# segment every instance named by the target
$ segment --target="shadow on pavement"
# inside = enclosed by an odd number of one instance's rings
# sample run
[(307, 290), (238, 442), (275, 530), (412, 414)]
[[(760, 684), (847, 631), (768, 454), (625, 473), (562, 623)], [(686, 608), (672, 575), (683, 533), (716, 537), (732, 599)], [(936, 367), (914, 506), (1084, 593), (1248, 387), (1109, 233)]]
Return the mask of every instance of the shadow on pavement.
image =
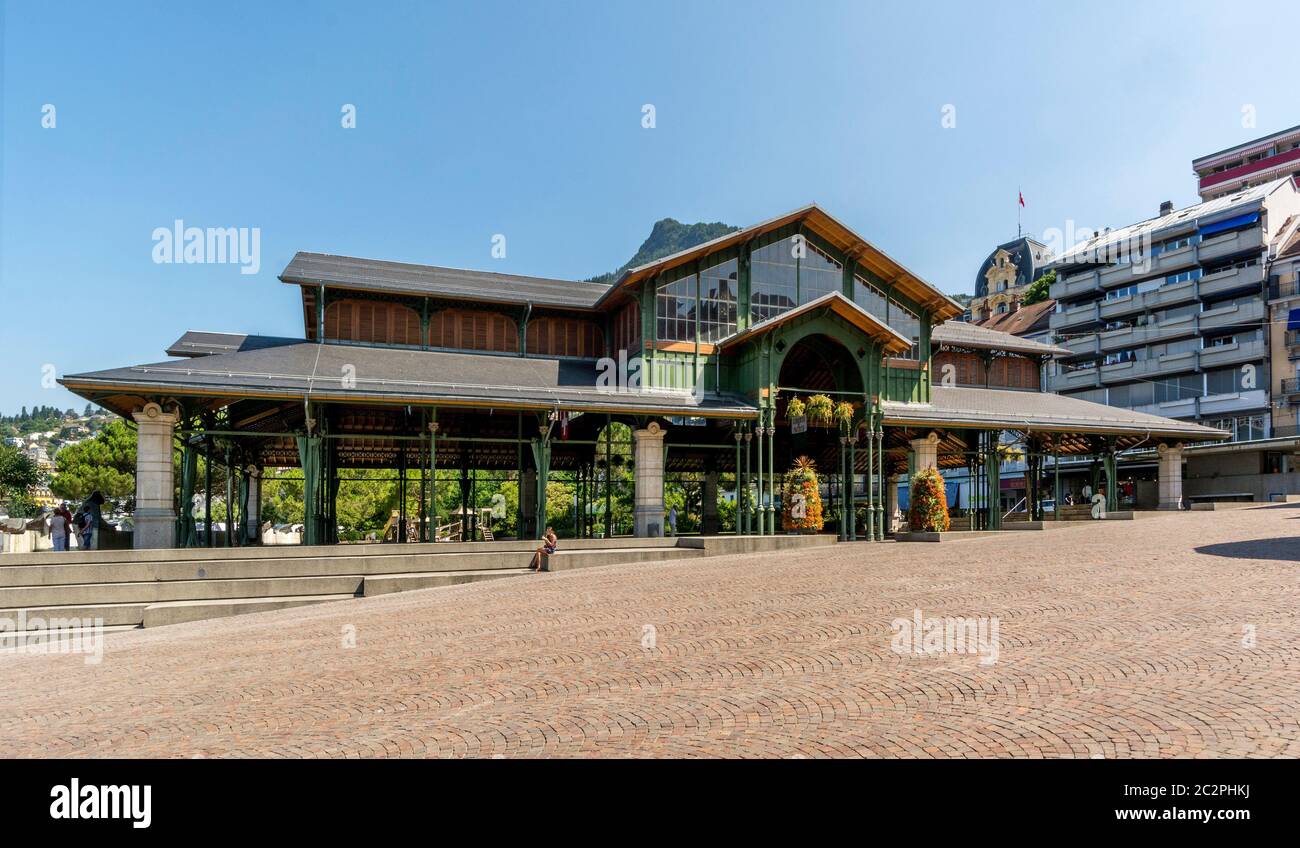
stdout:
[(1208, 555), (1237, 558), (1263, 560), (1300, 561), (1300, 536), (1230, 542), (1207, 545), (1195, 548), (1195, 552)]

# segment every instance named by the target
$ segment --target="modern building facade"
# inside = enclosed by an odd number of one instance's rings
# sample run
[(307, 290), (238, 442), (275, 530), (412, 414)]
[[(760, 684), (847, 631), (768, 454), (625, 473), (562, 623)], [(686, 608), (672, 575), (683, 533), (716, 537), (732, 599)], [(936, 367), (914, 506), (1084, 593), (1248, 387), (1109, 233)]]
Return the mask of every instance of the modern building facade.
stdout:
[(1195, 159), (1192, 165), (1198, 181), (1198, 191), (1202, 200), (1209, 200), (1289, 176), (1294, 178), (1300, 171), (1300, 125)]
[[(943, 325), (962, 311), (945, 295), (817, 206), (809, 206), (625, 272), (611, 286), (315, 254), (297, 254), (279, 278), (300, 291), (305, 334), (297, 339), (187, 332), (172, 346), (169, 361), (62, 377), (65, 387), (138, 423), (136, 547), (198, 545), (193, 518), (176, 510), (204, 486), (195, 473), (198, 454), (227, 467), (239, 490), (231, 526), (256, 528), (261, 474), (268, 467), (300, 467), (304, 480), (304, 542), (336, 542), (335, 498), (339, 468), (419, 469), (423, 479), (436, 480), (439, 468), (517, 472), (520, 526), (534, 536), (546, 526), (547, 475), (561, 469), (577, 475), (581, 514), (601, 499), (592, 470), (608, 457), (608, 427), (615, 420), (632, 428), (636, 535), (662, 536), (665, 469), (703, 473), (705, 525), (718, 497), (719, 472), (733, 477), (741, 504), (738, 533), (780, 533), (780, 475), (805, 454), (843, 490), (862, 493), (832, 505), (842, 539), (884, 539), (901, 475), (924, 467), (969, 468), (988, 491), (997, 491), (998, 449), (1006, 432), (1020, 433), (1032, 456), (1105, 455), (1112, 478), (1115, 453), (1137, 443), (1162, 442), (1173, 470), (1184, 445), (1224, 437), (1214, 429), (1034, 391), (1041, 345), (1029, 349), (1027, 365), (1012, 364), (1003, 348), (1031, 344), (975, 327)], [(849, 410), (834, 426), (795, 427), (785, 412), (791, 397), (827, 394)], [(1181, 472), (1162, 490), (1162, 506), (1181, 505)], [(434, 517), (421, 485), (420, 538)], [(991, 505), (985, 520), (996, 527), (998, 516)], [(178, 448), (180, 481), (172, 474)]]
[(1272, 433), (1271, 362), (1269, 340), (1269, 283), (1279, 251), (1300, 221), (1300, 194), (1290, 177), (1215, 198), (1179, 211), (1164, 205), (1156, 218), (1098, 235), (1052, 262), (1058, 276), (1051, 293), (1057, 304), (1049, 321), (1056, 344), (1070, 352), (1051, 366), (1048, 387), (1052, 391), (1117, 407), (1199, 422), (1229, 432), (1235, 440), (1266, 438)]

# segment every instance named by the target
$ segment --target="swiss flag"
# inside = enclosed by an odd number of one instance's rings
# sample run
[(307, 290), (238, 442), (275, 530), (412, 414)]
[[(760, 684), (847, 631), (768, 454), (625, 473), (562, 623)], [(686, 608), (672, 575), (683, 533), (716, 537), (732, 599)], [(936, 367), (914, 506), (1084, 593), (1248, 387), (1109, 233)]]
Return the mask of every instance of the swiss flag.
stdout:
[(1025, 201), (1023, 197), (1023, 193), (1018, 191), (1019, 199), (1019, 204), (1021, 207), (1025, 207)]

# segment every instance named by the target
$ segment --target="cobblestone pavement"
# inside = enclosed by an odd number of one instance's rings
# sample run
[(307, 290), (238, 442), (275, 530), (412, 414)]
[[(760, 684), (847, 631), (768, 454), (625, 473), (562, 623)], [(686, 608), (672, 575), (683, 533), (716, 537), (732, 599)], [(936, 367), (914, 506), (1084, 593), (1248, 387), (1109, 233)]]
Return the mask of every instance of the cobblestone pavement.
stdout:
[[(938, 544), (859, 544), (780, 555), (723, 557), (540, 575), (111, 635), (101, 665), (73, 656), (0, 656), (0, 756), (298, 757), (517, 756), (656, 756), (1081, 757), (1300, 756), (1300, 537), (1300, 505), (1164, 516)], [(913, 620), (918, 609), (923, 617), (997, 617), (999, 652), (993, 665), (972, 654), (898, 653), (895, 619)]]

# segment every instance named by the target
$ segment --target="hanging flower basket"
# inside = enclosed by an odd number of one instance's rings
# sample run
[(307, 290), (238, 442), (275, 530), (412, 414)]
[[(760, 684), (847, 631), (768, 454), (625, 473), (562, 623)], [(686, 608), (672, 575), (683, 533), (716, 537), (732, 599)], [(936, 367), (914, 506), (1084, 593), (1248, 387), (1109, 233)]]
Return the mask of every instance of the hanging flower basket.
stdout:
[(855, 414), (855, 408), (850, 402), (841, 402), (835, 405), (833, 413), (833, 418), (836, 425), (846, 434), (851, 429)]
[(806, 404), (806, 414), (810, 425), (818, 427), (828, 427), (832, 424), (833, 402), (829, 396), (818, 394), (810, 397)]
[(805, 432), (807, 427), (806, 406), (803, 400), (796, 396), (791, 398), (787, 405), (786, 412), (787, 418), (789, 422), (792, 434), (797, 434)]

